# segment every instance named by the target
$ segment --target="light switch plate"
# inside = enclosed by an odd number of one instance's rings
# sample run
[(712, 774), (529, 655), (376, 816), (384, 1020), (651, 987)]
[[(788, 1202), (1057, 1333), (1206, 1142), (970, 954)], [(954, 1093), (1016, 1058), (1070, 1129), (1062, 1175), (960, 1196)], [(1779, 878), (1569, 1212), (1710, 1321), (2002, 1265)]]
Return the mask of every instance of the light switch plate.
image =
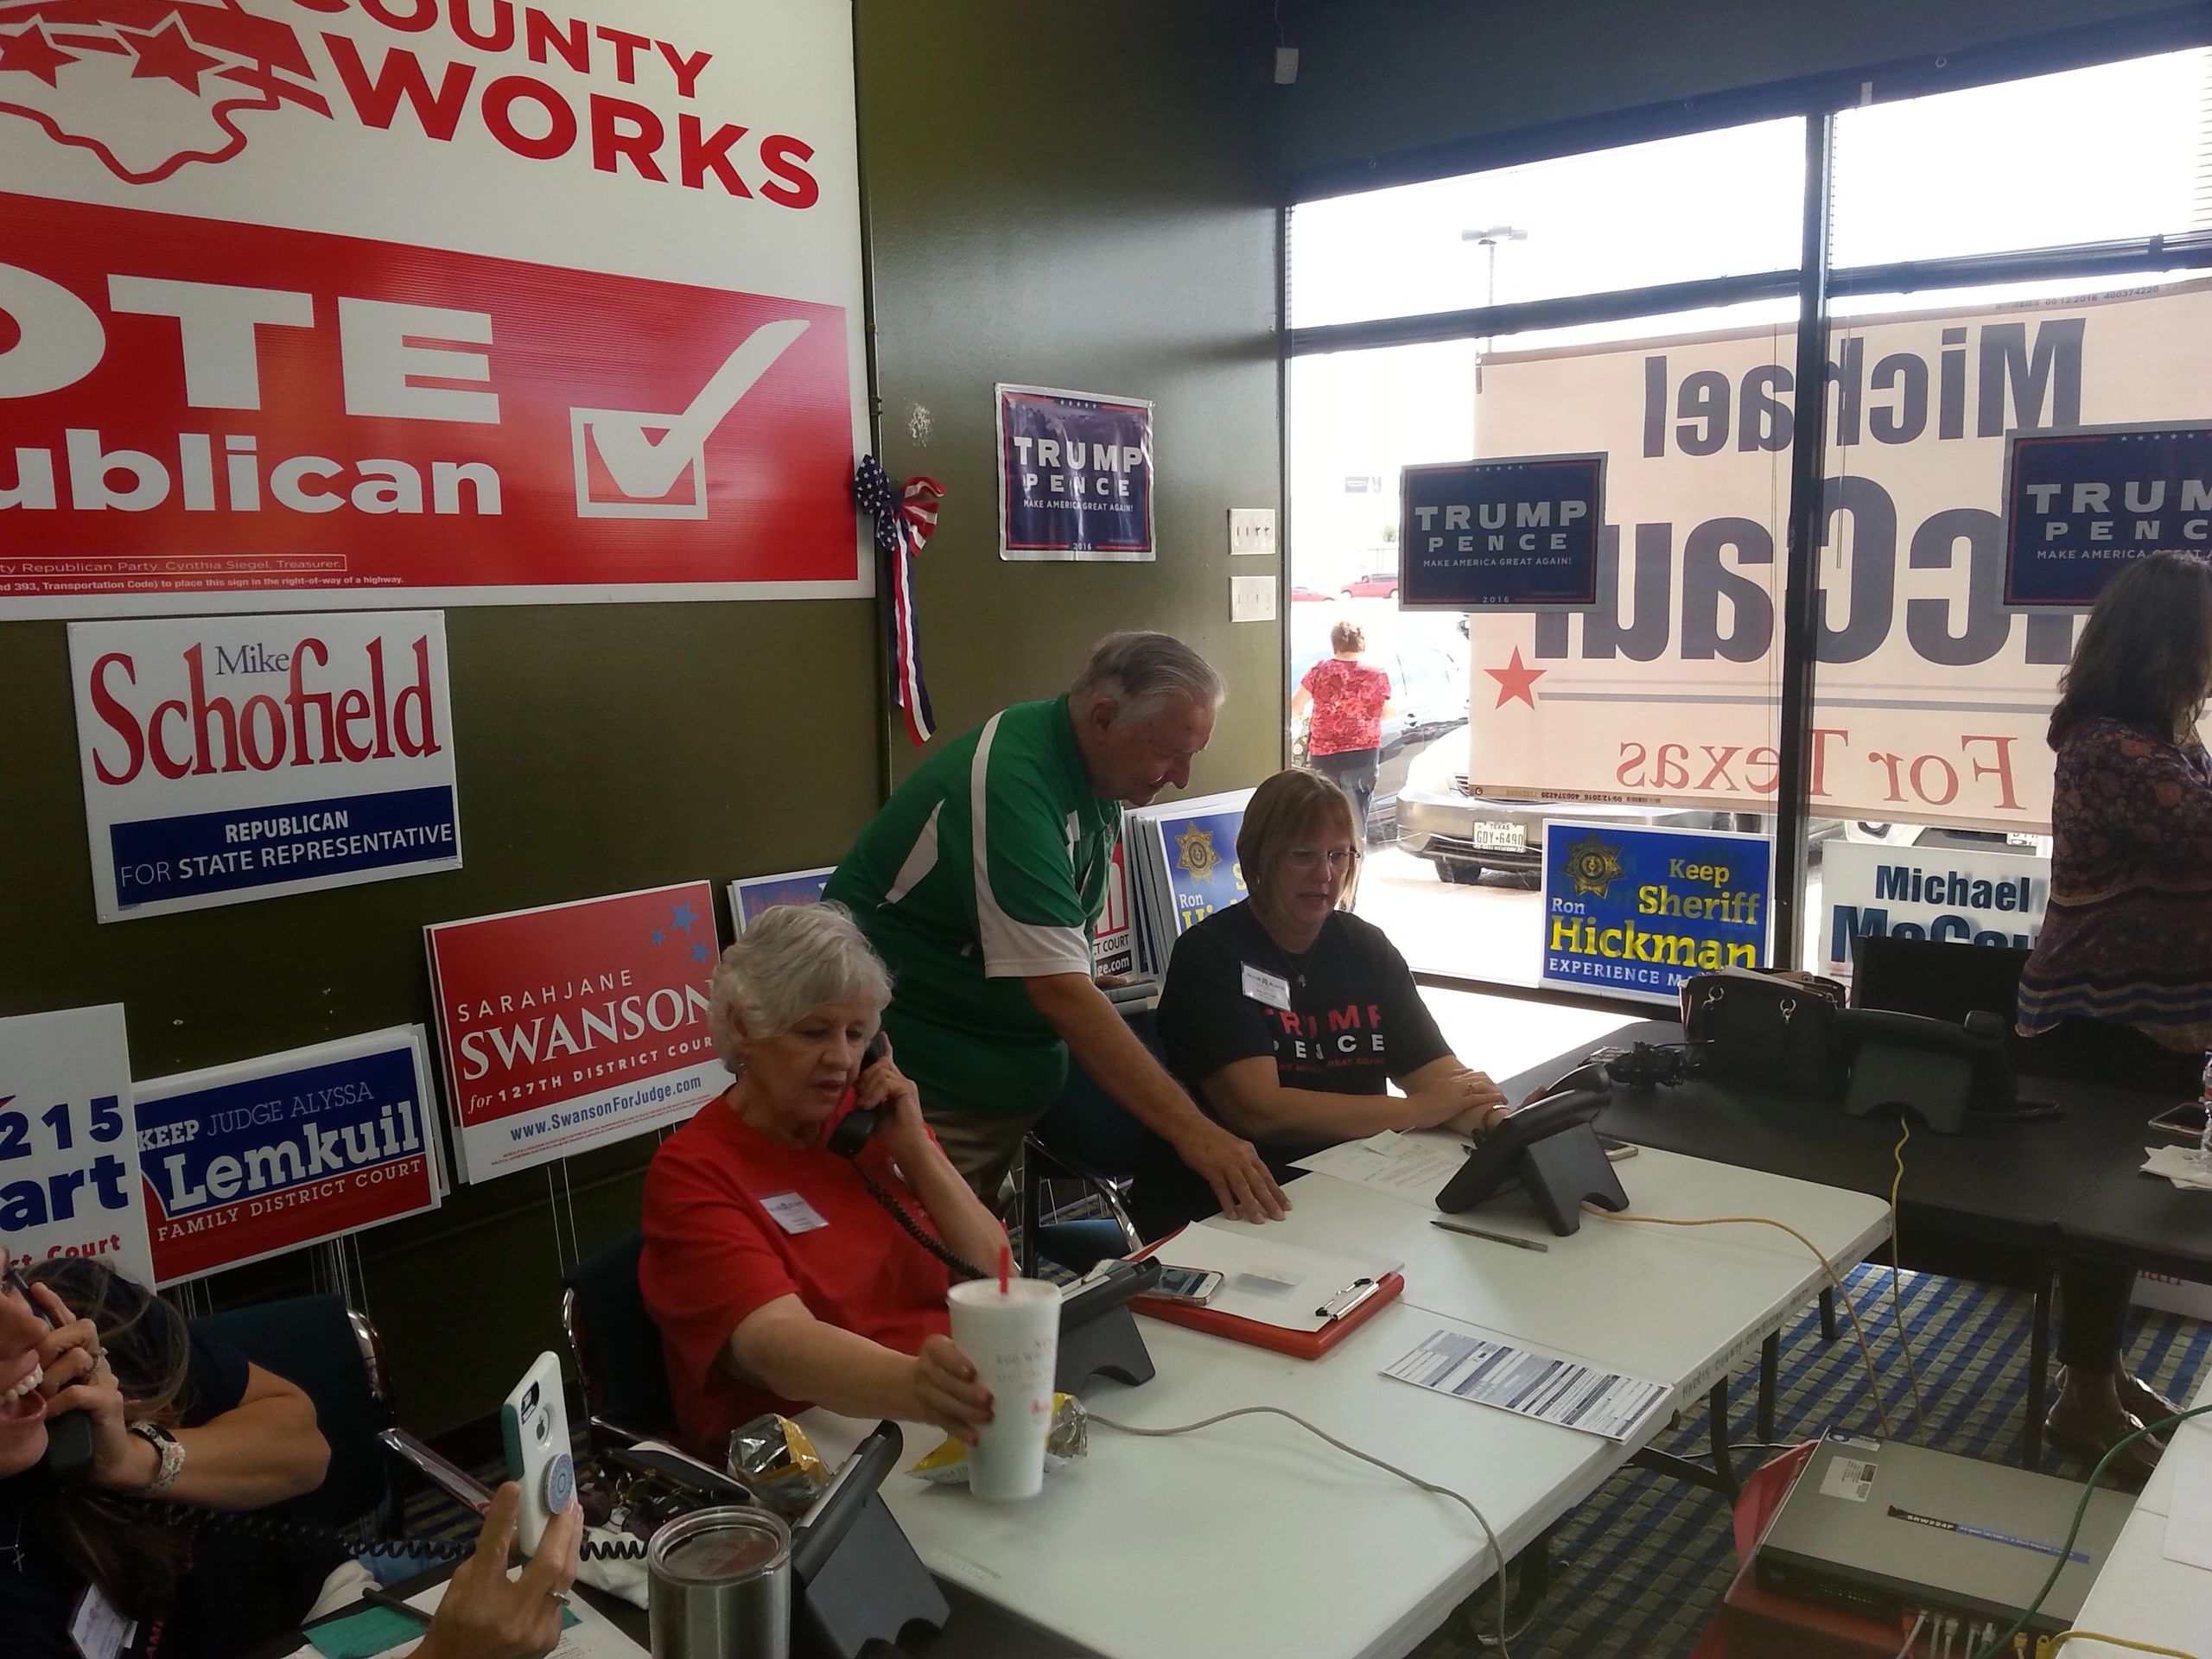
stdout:
[(1230, 551), (1233, 555), (1269, 555), (1276, 551), (1275, 511), (1268, 508), (1230, 508), (1228, 512)]
[(1272, 621), (1277, 617), (1276, 578), (1271, 575), (1230, 576), (1231, 622)]

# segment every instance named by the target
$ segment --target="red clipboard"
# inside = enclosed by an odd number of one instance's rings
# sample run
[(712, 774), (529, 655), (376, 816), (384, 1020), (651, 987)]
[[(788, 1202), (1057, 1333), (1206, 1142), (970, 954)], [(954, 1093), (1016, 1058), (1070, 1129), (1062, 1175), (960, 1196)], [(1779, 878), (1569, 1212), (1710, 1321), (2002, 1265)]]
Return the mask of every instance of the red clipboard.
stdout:
[[(1149, 1317), (1309, 1361), (1321, 1357), (1401, 1294), (1405, 1286), (1402, 1274), (1393, 1271), (1364, 1284), (1371, 1286), (1351, 1306), (1314, 1332), (1294, 1331), (1165, 1297), (1138, 1295), (1129, 1302), (1130, 1308)], [(1172, 1236), (1156, 1243), (1132, 1259), (1143, 1260), (1172, 1241)]]

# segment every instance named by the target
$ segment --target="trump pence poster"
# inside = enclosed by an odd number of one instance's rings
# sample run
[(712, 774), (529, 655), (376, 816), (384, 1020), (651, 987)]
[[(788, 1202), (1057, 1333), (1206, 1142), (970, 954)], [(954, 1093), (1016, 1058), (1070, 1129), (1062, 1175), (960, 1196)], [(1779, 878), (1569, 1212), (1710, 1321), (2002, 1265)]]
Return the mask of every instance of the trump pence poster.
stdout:
[(0, 617), (132, 614), (335, 607), (865, 594), (871, 584), (848, 487), (867, 430), (850, 8), (766, 0), (0, 0)]
[(73, 624), (68, 631), (80, 761), (99, 920), (108, 922), (458, 868), (461, 861), (443, 616), (411, 612)]
[(709, 884), (700, 881), (433, 925), (425, 931), (456, 1161), (462, 1179), (479, 1182), (684, 1121), (728, 1083), (709, 1037), (708, 982), (719, 951)]
[(442, 1191), (423, 1027), (410, 1026), (143, 1083), (137, 1090), (138, 1164), (145, 1192), (155, 1282), (164, 1285), (264, 1259), (437, 1207)]

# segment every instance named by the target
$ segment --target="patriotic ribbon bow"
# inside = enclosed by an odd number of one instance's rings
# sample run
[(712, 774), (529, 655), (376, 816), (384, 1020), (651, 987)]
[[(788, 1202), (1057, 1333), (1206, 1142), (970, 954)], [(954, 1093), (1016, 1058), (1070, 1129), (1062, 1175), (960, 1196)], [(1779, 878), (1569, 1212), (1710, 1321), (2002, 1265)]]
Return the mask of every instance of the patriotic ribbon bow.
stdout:
[(871, 455), (861, 460), (852, 486), (856, 505), (874, 519), (874, 541), (889, 556), (893, 603), (890, 620), (894, 667), (893, 700), (904, 712), (911, 741), (918, 747), (926, 743), (934, 732), (934, 719), (920, 664), (914, 584), (914, 561), (937, 527), (938, 503), (945, 494), (941, 486), (925, 475), (909, 478), (901, 487), (893, 486), (878, 461)]

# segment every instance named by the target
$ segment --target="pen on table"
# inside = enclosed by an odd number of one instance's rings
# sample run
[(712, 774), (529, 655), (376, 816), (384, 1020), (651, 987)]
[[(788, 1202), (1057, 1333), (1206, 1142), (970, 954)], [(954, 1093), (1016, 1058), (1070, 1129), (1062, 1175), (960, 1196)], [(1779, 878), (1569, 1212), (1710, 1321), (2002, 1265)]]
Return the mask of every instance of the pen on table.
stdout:
[(1449, 1216), (1432, 1217), (1432, 1224), (1454, 1232), (1538, 1253), (1548, 1253), (1549, 1246), (1545, 1243), (1478, 1228)]
[(378, 1587), (369, 1587), (361, 1592), (361, 1599), (366, 1603), (399, 1613), (418, 1623), (427, 1629), (435, 1623), (432, 1615), (400, 1597)]

